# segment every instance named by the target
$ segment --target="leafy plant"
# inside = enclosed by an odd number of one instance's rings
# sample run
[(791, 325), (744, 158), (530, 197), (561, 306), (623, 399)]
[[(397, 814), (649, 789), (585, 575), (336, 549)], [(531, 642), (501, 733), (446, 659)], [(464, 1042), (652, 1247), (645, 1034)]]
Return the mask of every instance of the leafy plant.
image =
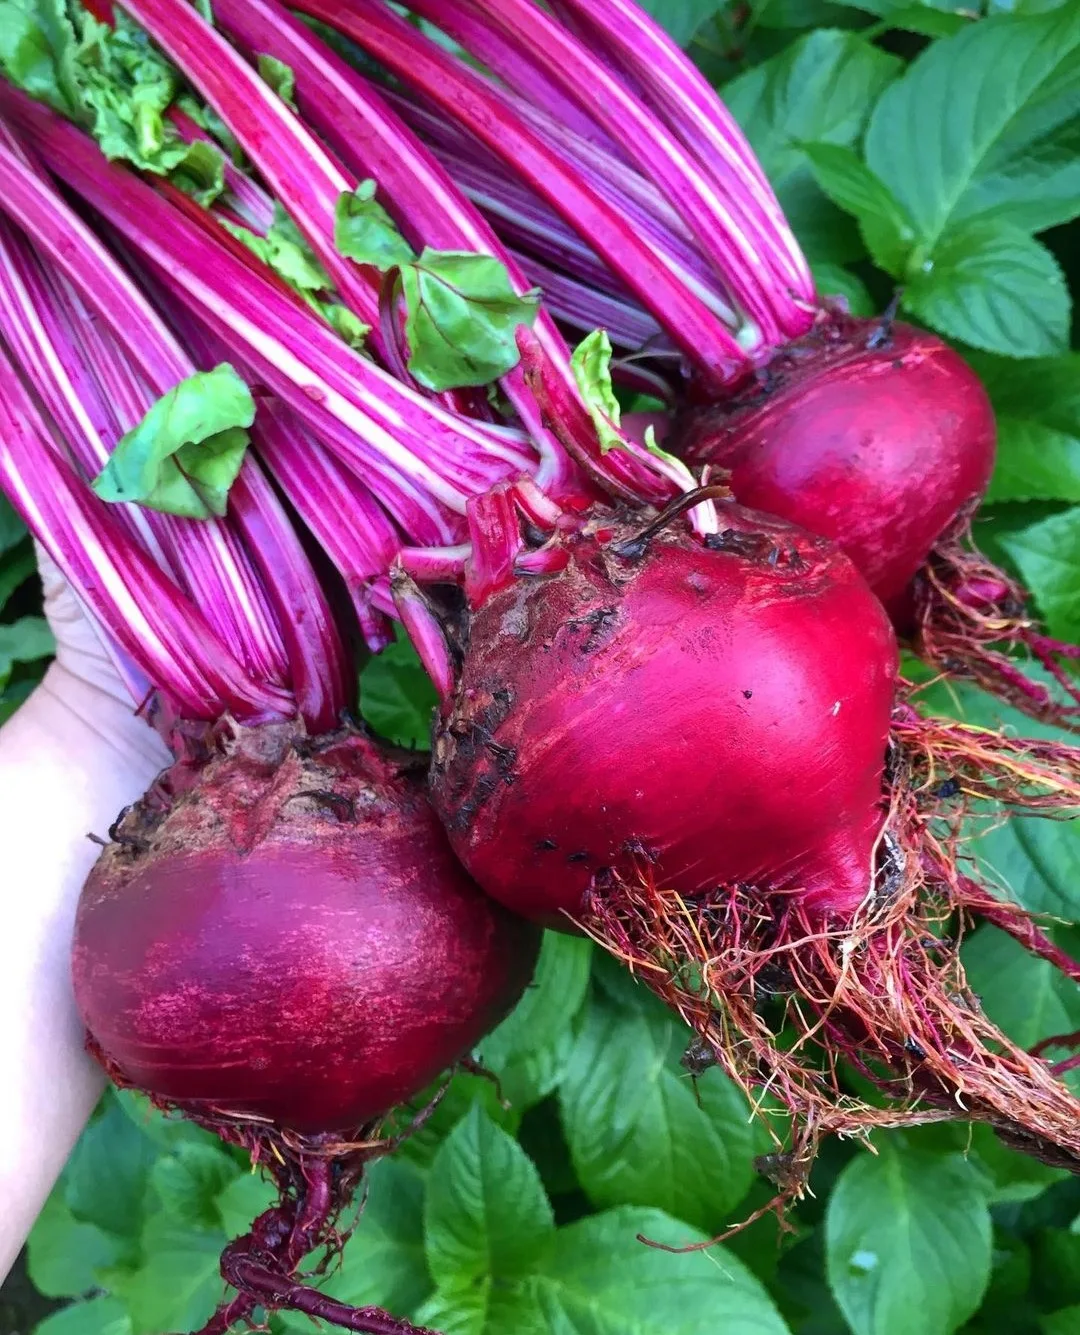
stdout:
[[(752, 1215), (773, 1191), (754, 1165), (769, 1143), (741, 1095), (714, 1069), (692, 1077), (681, 1059), (687, 1036), (672, 1018), (584, 940), (549, 936), (532, 989), (479, 1053), (500, 1084), (458, 1073), (436, 1115), (395, 1159), (374, 1165), (356, 1232), (325, 1288), (353, 1303), (376, 1303), (452, 1335), (702, 1335), (706, 1332), (884, 1335), (1065, 1335), (1080, 1328), (1080, 1181), (1005, 1148), (986, 1128), (929, 1127), (828, 1147), (786, 1234), (767, 1215), (723, 1247), (674, 1253), (648, 1244), (693, 1245)], [(998, 468), (980, 520), (980, 540), (1024, 578), (1054, 636), (1080, 637), (1080, 369), (1069, 289), (1080, 279), (1080, 7), (1043, 0), (905, 3), (901, 0), (758, 0), (719, 7), (711, 0), (651, 0), (649, 7), (700, 60), (752, 140), (823, 286), (863, 313), (884, 310), (896, 291), (903, 311), (952, 340), (979, 370), (996, 404), (1000, 436)], [(217, 1253), (269, 1197), (262, 1180), (207, 1136), (112, 1093), (83, 1137), (30, 1240), (29, 1274), (42, 1293), (71, 1303), (39, 1325), (37, 1335), (151, 1335), (200, 1323), (221, 1297)], [(1059, 920), (1053, 931), (1075, 950), (1080, 919), (1080, 835), (1074, 825), (1016, 820), (978, 833), (971, 847), (984, 872), (1029, 908)], [(1077, 993), (991, 926), (979, 928), (963, 946), (971, 984), (990, 1015), (1023, 1045), (1080, 1029)], [(0, 718), (31, 686), (48, 646), (28, 593), (33, 560), (20, 523), (0, 503)], [(414, 656), (400, 643), (366, 667), (362, 683), (369, 722), (395, 742), (424, 746), (434, 697)], [(972, 691), (934, 688), (934, 706), (977, 722), (1012, 721)], [(299, 1318), (271, 1318), (274, 1335), (312, 1328)]]

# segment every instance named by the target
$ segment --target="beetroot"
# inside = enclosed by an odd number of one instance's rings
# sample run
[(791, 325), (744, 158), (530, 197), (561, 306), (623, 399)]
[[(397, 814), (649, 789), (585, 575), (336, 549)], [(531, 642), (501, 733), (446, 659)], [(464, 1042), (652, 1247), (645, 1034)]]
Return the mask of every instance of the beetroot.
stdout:
[(881, 774), (897, 675), (896, 645), (885, 614), (852, 566), (831, 543), (729, 504), (710, 550), (681, 528), (668, 528), (641, 553), (628, 527), (602, 518), (569, 540), (570, 563), (556, 578), (514, 581), (481, 604), (470, 623), (468, 653), (436, 733), (433, 798), (456, 851), (487, 891), (516, 910), (548, 921), (578, 913), (593, 879), (645, 856), (658, 859), (668, 884), (683, 894), (701, 893), (724, 881), (768, 880), (802, 887), (809, 900), (854, 909), (868, 890), (870, 857), (880, 820)]
[[(793, 1116), (793, 1131), (774, 1162), (784, 1197), (800, 1192), (819, 1137), (962, 1115), (989, 1123), (1011, 1142), (1052, 1161), (1080, 1167), (1080, 1105), (1043, 1061), (1016, 1048), (983, 1017), (940, 924), (979, 911), (1076, 979), (1080, 972), (1022, 913), (999, 904), (956, 870), (957, 839), (971, 804), (997, 798), (1020, 809), (1078, 809), (1080, 757), (1049, 743), (1020, 742), (951, 722), (920, 719), (898, 690), (896, 645), (885, 611), (849, 560), (827, 540), (728, 501), (716, 505), (717, 532), (698, 537), (678, 518), (703, 492), (684, 497), (658, 516), (598, 510), (563, 524), (530, 553), (527, 527), (508, 538), (506, 495), (472, 505), (473, 552), (464, 582), (469, 604), (448, 618), (445, 661), (432, 674), (447, 683), (436, 733), (431, 794), (455, 850), (483, 888), (502, 902), (539, 920), (585, 931), (622, 961), (696, 1029), (701, 1045), (755, 1096), (765, 1084)], [(837, 1073), (843, 1055), (890, 1097), (886, 1107), (852, 1098)], [(398, 572), (398, 604), (430, 661), (431, 626), (417, 617), (415, 587)]]
[[(928, 660), (956, 675), (971, 677), (1036, 716), (1067, 723), (1080, 714), (1080, 694), (1057, 660), (1077, 652), (1040, 635), (1025, 614), (1023, 592), (969, 546), (967, 524), (989, 481), (994, 462), (995, 428), (992, 407), (975, 372), (940, 339), (901, 323), (863, 322), (833, 315), (804, 338), (781, 349), (755, 382), (721, 403), (686, 409), (671, 430), (675, 449), (695, 464), (711, 464), (729, 471), (733, 493), (743, 503), (786, 518), (837, 541), (888, 607), (896, 626)], [(1053, 674), (1072, 703), (1066, 705), (1020, 671), (1002, 650), (1023, 646)]]
[(221, 1309), (206, 1331), (224, 1331), (263, 1302), (293, 1306), (354, 1330), (381, 1331), (378, 1314), (357, 1313), (290, 1280), (305, 1253), (325, 1241), (366, 1160), (390, 1147), (378, 1130), (386, 1115), (459, 1060), (513, 1005), (531, 976), (539, 933), (483, 896), (455, 861), (425, 796), (422, 766), (389, 754), (352, 728), (313, 740), (296, 723), (220, 729), (208, 747), (180, 759), (121, 820), (80, 896), (72, 963), (77, 1001), (96, 1054), (117, 1084), (134, 1086), (248, 1149), (276, 1175), (283, 1200), (224, 1254), (222, 1272), (241, 1295)]
[(505, 1014), (529, 981), (537, 934), (483, 897), (455, 861), (425, 798), (422, 774), (410, 760), (393, 760), (355, 731), (310, 741), (285, 725), (243, 730), (198, 770), (196, 786), (184, 761), (123, 818), (81, 893), (72, 961), (77, 1001), (93, 1042), (119, 1078), (204, 1120), (261, 1118), (302, 1133), (344, 1132), (379, 1118), (427, 1085), (462, 1056)]

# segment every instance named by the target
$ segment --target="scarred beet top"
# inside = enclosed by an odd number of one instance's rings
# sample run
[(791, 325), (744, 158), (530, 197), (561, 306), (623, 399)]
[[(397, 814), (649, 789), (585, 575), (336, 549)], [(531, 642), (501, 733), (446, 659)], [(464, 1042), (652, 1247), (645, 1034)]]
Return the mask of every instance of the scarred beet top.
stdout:
[(484, 897), (455, 861), (413, 767), (380, 751), (365, 737), (349, 730), (312, 742), (290, 725), (244, 730), (198, 768), (181, 762), (124, 817), (85, 886), (78, 909), (73, 958), (75, 993), (91, 1039), (114, 1078), (203, 1117), (259, 1117), (301, 1133), (357, 1128), (415, 1094), (473, 1046), (512, 1007), (531, 975), (537, 947), (537, 931)]
[(733, 494), (742, 503), (782, 517), (835, 540), (852, 559), (882, 601), (891, 602), (905, 590), (937, 540), (964, 507), (984, 493), (994, 464), (995, 428), (991, 405), (977, 376), (961, 358), (936, 337), (900, 323), (887, 327), (847, 319), (828, 324), (781, 352), (767, 368), (764, 380), (727, 402), (687, 412), (675, 425), (669, 446), (696, 464), (711, 463), (730, 470)]
[(626, 543), (627, 527), (599, 522), (570, 539), (570, 563), (560, 575), (518, 579), (488, 598), (471, 618), (457, 686), (438, 724), (433, 765), (433, 799), (459, 856), (482, 886), (503, 903), (538, 919), (555, 923), (580, 912), (586, 891), (611, 868), (625, 873), (643, 858), (655, 860), (658, 879), (689, 895), (737, 881), (806, 888), (809, 902), (825, 909), (857, 905), (871, 881), (871, 849), (880, 824), (881, 775), (897, 666), (894, 637), (883, 610), (853, 566), (832, 544), (773, 519), (725, 502), (719, 508), (722, 531), (706, 547), (680, 524), (644, 544)]

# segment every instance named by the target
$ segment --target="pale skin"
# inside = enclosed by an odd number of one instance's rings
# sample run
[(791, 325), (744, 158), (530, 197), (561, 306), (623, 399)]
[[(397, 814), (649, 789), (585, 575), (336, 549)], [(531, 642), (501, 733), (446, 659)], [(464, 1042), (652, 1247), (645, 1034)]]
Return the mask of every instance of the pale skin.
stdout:
[(47, 612), (57, 638), (57, 658), (39, 687), (0, 732), (0, 865), (2, 869), (0, 933), (0, 1163), (0, 1282), (6, 1276), (101, 1092), (104, 1076), (86, 1054), (71, 991), (68, 953), (78, 892), (99, 851), (88, 835), (104, 836), (121, 808), (139, 796), (169, 759), (165, 745), (139, 717), (92, 629), (53, 566), (41, 561)]

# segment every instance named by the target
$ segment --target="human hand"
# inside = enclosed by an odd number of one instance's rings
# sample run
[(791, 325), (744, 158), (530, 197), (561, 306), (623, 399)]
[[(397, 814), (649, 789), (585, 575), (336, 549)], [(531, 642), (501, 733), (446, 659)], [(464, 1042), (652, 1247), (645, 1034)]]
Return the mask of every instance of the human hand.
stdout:
[(57, 655), (42, 682), (0, 732), (0, 843), (4, 850), (4, 881), (0, 891), (0, 1067), (6, 1073), (0, 1100), (0, 1194), (6, 1206), (0, 1214), (0, 1280), (7, 1273), (100, 1093), (103, 1076), (83, 1050), (83, 1033), (71, 992), (69, 953), (75, 907), (81, 886), (99, 850), (88, 835), (104, 836), (120, 809), (139, 795), (170, 758), (161, 740), (139, 716), (97, 634), (54, 564), (39, 550), (46, 613), (57, 640)]

